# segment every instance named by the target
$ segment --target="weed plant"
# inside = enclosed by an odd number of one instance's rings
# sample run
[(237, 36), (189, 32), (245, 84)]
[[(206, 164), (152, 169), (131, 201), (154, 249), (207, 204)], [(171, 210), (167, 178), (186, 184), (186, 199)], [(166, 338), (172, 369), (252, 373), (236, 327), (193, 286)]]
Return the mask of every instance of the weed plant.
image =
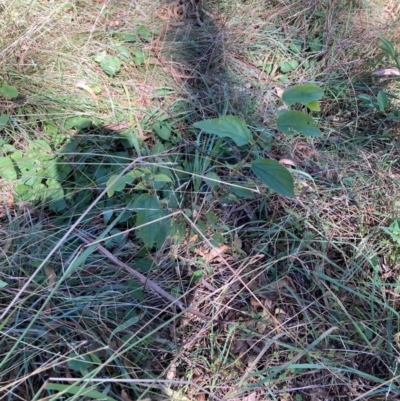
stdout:
[(209, 400), (399, 400), (399, 241), (398, 88), (400, 42), (397, 31), (399, 12), (396, 2), (364, 1), (168, 1), (80, 0), (68, 1), (0, 0), (0, 304), (0, 400)]

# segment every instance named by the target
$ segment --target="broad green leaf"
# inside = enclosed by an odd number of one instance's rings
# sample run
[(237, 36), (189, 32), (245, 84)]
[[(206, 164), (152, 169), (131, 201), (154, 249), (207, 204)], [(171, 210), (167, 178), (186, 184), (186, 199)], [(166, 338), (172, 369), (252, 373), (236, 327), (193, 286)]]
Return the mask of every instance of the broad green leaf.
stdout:
[[(134, 207), (137, 213), (136, 222), (137, 226), (139, 226), (146, 223), (150, 223), (162, 217), (163, 215), (163, 211), (159, 202), (158, 197), (146, 194), (142, 194), (134, 203)], [(139, 236), (142, 240), (146, 247), (150, 248), (153, 247), (155, 241), (160, 227), (161, 222), (155, 222), (140, 228), (138, 231)]]
[(299, 103), (307, 106), (311, 109), (312, 108), (308, 106), (310, 102), (321, 100), (324, 94), (322, 89), (316, 85), (311, 83), (300, 85), (295, 85), (287, 89), (283, 92), (282, 99), (284, 103), (290, 106), (296, 103)]
[(12, 159), (9, 157), (0, 157), (0, 177), (1, 177), (6, 180), (9, 181), (17, 179), (17, 172), (15, 169)]
[(170, 182), (172, 181), (171, 178), (164, 174), (156, 174), (153, 179), (155, 180), (153, 181), (166, 182)]
[(147, 55), (146, 53), (141, 50), (135, 49), (137, 50), (133, 50), (133, 61), (137, 66), (141, 65), (145, 62)]
[(0, 130), (1, 130), (6, 126), (9, 121), (9, 119), (8, 115), (3, 114), (1, 115), (0, 116)]
[[(158, 223), (158, 229), (156, 239), (155, 238), (156, 244), (156, 248), (158, 249), (162, 249), (168, 236), (172, 237), (173, 233), (171, 230), (170, 219), (171, 218), (164, 218), (163, 220)], [(162, 217), (166, 217), (167, 216), (167, 212), (163, 209), (161, 213)]]
[(18, 89), (16, 87), (3, 84), (0, 88), (0, 96), (1, 96), (7, 99), (10, 99), (18, 97), (19, 93)]
[[(60, 398), (56, 395), (52, 395), (52, 399), (63, 399), (65, 396), (65, 393), (81, 396), (79, 397), (86, 397), (97, 400), (108, 401), (116, 401), (116, 399), (108, 396), (96, 390), (89, 388), (82, 387), (74, 384), (61, 384), (48, 382), (44, 387), (48, 390), (58, 391), (64, 395), (60, 395)], [(73, 398), (76, 399), (78, 398)]]
[(230, 186), (230, 190), (236, 195), (241, 198), (255, 199), (254, 198), (254, 193), (248, 189), (241, 187), (234, 186)]
[(282, 73), (287, 73), (292, 71), (298, 67), (299, 63), (295, 60), (290, 60), (288, 61), (283, 61), (279, 63), (280, 71), (281, 69)]
[(67, 208), (67, 204), (65, 200), (66, 199), (61, 198), (50, 202), (49, 205), (50, 210), (57, 212), (63, 212)]
[(132, 184), (135, 179), (136, 178), (129, 174), (125, 174), (117, 179), (114, 183), (112, 183), (117, 176), (118, 175), (113, 175), (109, 178), (107, 182), (107, 186), (109, 186), (107, 193), (108, 197), (112, 197), (114, 195), (115, 191), (123, 191), (127, 184), (128, 185)]
[(81, 116), (77, 116), (75, 117), (71, 117), (65, 120), (64, 125), (65, 129), (73, 129), (71, 128), (80, 129), (84, 129), (90, 127), (93, 121), (89, 118)]
[(203, 178), (207, 185), (208, 185), (212, 188), (219, 186), (221, 183), (222, 182), (220, 177), (215, 173), (214, 172), (210, 172), (205, 175), (207, 176)]
[(200, 121), (193, 124), (193, 126), (209, 134), (216, 135), (223, 138), (229, 138), (233, 140), (237, 146), (243, 146), (249, 144), (252, 140), (252, 134), (248, 128), (246, 122), (242, 119), (238, 117), (229, 115), (218, 118)]
[(121, 67), (121, 64), (120, 59), (114, 56), (107, 56), (103, 58), (102, 58), (100, 62), (100, 65), (104, 72), (108, 75), (113, 76), (117, 74)]
[(128, 281), (128, 285), (131, 295), (133, 296), (140, 301), (144, 300), (143, 299), (143, 285), (139, 282), (135, 280), (130, 280)]
[(143, 39), (148, 40), (152, 39), (151, 38), (151, 33), (148, 28), (144, 25), (139, 25), (136, 31), (138, 36)]
[(380, 40), (384, 43), (379, 47), (383, 50), (390, 56), (394, 59), (396, 58), (397, 54), (397, 53), (391, 41), (384, 37), (380, 36)]
[(129, 49), (122, 45), (117, 45), (116, 48), (118, 52), (119, 56), (123, 61), (128, 62), (130, 59), (131, 55)]
[(55, 179), (49, 178), (51, 179), (46, 180), (47, 191), (46, 192), (46, 199), (51, 200), (56, 200), (60, 199), (64, 197), (64, 191), (60, 183)]
[(377, 100), (379, 107), (380, 111), (383, 112), (386, 110), (388, 103), (388, 98), (385, 92), (381, 91), (379, 91), (377, 96)]
[(5, 288), (8, 284), (8, 283), (2, 280), (0, 280), (0, 288)]
[(315, 123), (312, 117), (307, 114), (297, 111), (291, 111), (286, 111), (279, 115), (276, 122), (278, 130), (287, 135), (292, 135), (296, 132), (302, 133), (309, 136), (313, 136), (317, 137), (322, 135), (318, 127)]
[(288, 170), (284, 167), (278, 162), (274, 160), (260, 158), (253, 161), (251, 167), (252, 170), (255, 175), (270, 188), (284, 196), (291, 197), (295, 197), (294, 190), (294, 182), (292, 177)]
[(314, 101), (308, 102), (306, 106), (312, 111), (320, 111), (320, 103), (316, 100)]
[(153, 125), (153, 129), (161, 139), (165, 140), (169, 140), (172, 131), (172, 127), (169, 123), (158, 121)]
[(302, 49), (302, 41), (295, 41), (289, 45), (289, 48), (295, 53), (300, 53)]

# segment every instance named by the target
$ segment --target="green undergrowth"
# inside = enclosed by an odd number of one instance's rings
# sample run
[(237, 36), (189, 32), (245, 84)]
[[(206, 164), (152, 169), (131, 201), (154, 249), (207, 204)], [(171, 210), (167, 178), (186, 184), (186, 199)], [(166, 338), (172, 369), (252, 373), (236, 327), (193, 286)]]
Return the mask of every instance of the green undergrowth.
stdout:
[[(400, 267), (398, 113), (399, 40), (393, 19), (382, 20), (380, 2), (336, 1), (298, 1), (289, 6), (279, 2), (241, 1), (185, 2), (71, 1), (51, 2), (16, 0), (0, 3), (0, 222), (0, 398), (7, 400), (138, 400), (142, 399), (211, 400), (398, 400), (400, 390), (398, 366), (400, 341), (399, 304)], [(185, 313), (192, 308), (202, 313)]]

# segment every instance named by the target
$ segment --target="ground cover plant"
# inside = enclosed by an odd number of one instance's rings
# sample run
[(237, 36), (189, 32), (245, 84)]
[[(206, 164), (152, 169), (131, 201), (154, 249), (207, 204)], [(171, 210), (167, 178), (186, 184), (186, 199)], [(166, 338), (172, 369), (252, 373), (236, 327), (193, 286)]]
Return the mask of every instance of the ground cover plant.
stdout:
[(396, 2), (338, 0), (238, 1), (13, 0), (0, 2), (0, 383), (1, 400), (294, 400), (397, 400), (400, 396), (399, 371), (400, 222), (399, 209), (399, 8)]

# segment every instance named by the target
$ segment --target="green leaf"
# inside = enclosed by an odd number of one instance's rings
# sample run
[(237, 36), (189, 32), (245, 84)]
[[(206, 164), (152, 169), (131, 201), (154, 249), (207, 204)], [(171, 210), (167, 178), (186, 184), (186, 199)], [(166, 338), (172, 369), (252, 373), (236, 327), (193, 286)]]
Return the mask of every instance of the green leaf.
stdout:
[(0, 157), (0, 177), (1, 177), (6, 180), (9, 181), (17, 179), (17, 172), (15, 169), (12, 159), (9, 157)]
[(294, 182), (292, 177), (288, 170), (275, 160), (263, 159), (265, 158), (260, 158), (252, 161), (251, 169), (256, 176), (270, 188), (284, 196), (291, 197), (295, 197), (294, 190)]
[(169, 123), (158, 121), (153, 125), (153, 129), (161, 139), (165, 140), (169, 140), (172, 131), (172, 127)]
[(136, 32), (137, 32), (137, 35), (141, 38), (148, 41), (149, 40), (151, 39), (151, 33), (148, 28), (144, 25), (139, 25)]
[(81, 356), (75, 353), (73, 353), (69, 356), (72, 358), (68, 360), (68, 366), (73, 370), (77, 372), (83, 373), (93, 366), (93, 362), (92, 361), (88, 355), (85, 355)]
[(75, 117), (71, 117), (65, 120), (64, 124), (64, 128), (68, 130), (74, 128), (79, 130), (84, 129), (85, 129), (91, 126), (92, 122), (93, 121), (89, 118), (81, 116), (77, 116)]
[(393, 45), (392, 42), (384, 37), (380, 36), (380, 40), (384, 43), (379, 47), (384, 51), (388, 54), (388, 55), (394, 59), (396, 58), (397, 54), (398, 54)]
[(114, 76), (120, 70), (121, 66), (121, 64), (120, 59), (114, 56), (107, 56), (103, 58), (102, 58), (100, 62), (100, 65), (102, 69), (107, 75)]
[(286, 111), (279, 115), (276, 122), (278, 130), (287, 135), (292, 135), (296, 131), (304, 134), (309, 136), (313, 136), (317, 137), (322, 135), (318, 127), (315, 123), (312, 117), (307, 114), (297, 111)]
[[(134, 203), (134, 208), (136, 209), (137, 215), (136, 222), (137, 226), (147, 223), (149, 223), (162, 217), (163, 213), (161, 206), (157, 197), (150, 195), (146, 194), (142, 194)], [(149, 248), (153, 247), (155, 241), (157, 236), (159, 227), (161, 222), (157, 222), (141, 227), (138, 231), (139, 236), (143, 242), (145, 246)]]
[(308, 102), (306, 106), (312, 111), (320, 111), (320, 105), (318, 101), (316, 100), (314, 101)]
[(380, 111), (383, 112), (385, 111), (388, 105), (388, 98), (386, 93), (382, 91), (379, 91), (377, 96), (377, 100), (379, 107)]
[(17, 88), (13, 86), (8, 86), (10, 85), (3, 84), (0, 88), (0, 96), (5, 97), (3, 98), (10, 99), (15, 98), (19, 96), (19, 92)]
[(298, 67), (299, 63), (295, 60), (290, 60), (288, 61), (283, 61), (279, 63), (279, 67), (282, 72), (283, 73), (287, 73), (292, 71)]
[(131, 326), (137, 323), (140, 319), (140, 318), (137, 314), (126, 321), (119, 325), (112, 331), (111, 336), (113, 336), (118, 333), (125, 330)]
[(105, 401), (116, 401), (114, 398), (107, 396), (99, 391), (88, 388), (83, 387), (73, 384), (67, 384), (67, 385), (55, 383), (48, 383), (44, 386), (48, 390), (60, 391), (59, 392), (64, 394), (62, 397), (61, 393), (59, 398), (57, 394), (53, 394), (52, 399), (63, 399), (66, 394), (63, 393), (68, 393), (82, 397), (84, 396), (93, 399)]
[(209, 134), (216, 135), (223, 138), (229, 138), (233, 140), (237, 146), (243, 146), (249, 144), (252, 140), (252, 134), (248, 128), (246, 122), (242, 119), (238, 117), (229, 115), (218, 118), (200, 121), (193, 124), (193, 126)]
[(144, 64), (145, 61), (147, 56), (146, 53), (141, 50), (135, 49), (137, 50), (133, 50), (133, 60), (134, 64), (138, 66)]
[(0, 280), (0, 288), (5, 288), (8, 284), (8, 283), (2, 280)]
[(8, 115), (3, 114), (1, 115), (0, 116), (0, 130), (1, 130), (6, 126), (9, 121), (9, 119)]
[(290, 106), (296, 103), (299, 103), (307, 106), (311, 102), (317, 101), (322, 99), (324, 92), (321, 88), (316, 85), (311, 83), (300, 85), (296, 85), (286, 89), (283, 93), (282, 99), (286, 105)]
[(164, 174), (156, 174), (153, 179), (155, 180), (153, 181), (164, 182), (172, 182), (171, 178)]
[(122, 191), (125, 189), (126, 185), (128, 185), (132, 184), (135, 179), (135, 177), (130, 174), (125, 174), (117, 179), (112, 185), (112, 183), (117, 176), (118, 175), (113, 175), (109, 178), (107, 182), (107, 186), (109, 186), (107, 193), (108, 197), (112, 197), (114, 195), (115, 191)]
[(230, 191), (239, 197), (242, 198), (254, 199), (254, 193), (248, 189), (242, 187), (230, 186)]
[(131, 55), (129, 49), (122, 45), (117, 45), (116, 48), (118, 52), (119, 56), (123, 61), (128, 62), (130, 59)]
[(217, 187), (220, 185), (222, 180), (221, 179), (215, 172), (208, 172), (204, 178), (203, 178), (207, 185), (208, 185), (212, 188)]

